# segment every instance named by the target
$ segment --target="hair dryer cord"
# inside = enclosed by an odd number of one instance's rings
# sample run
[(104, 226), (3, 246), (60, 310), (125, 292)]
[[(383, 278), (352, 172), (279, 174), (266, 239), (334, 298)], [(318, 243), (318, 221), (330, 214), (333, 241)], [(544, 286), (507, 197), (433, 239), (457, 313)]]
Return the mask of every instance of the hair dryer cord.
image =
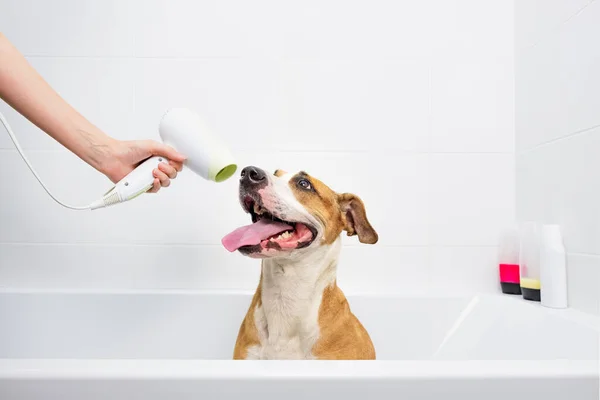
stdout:
[(75, 206), (69, 205), (61, 201), (53, 195), (45, 185), (25, 155), (16, 138), (10, 126), (4, 116), (0, 112), (0, 121), (8, 133), (17, 150), (29, 168), (40, 184), (48, 194), (51, 198), (61, 205), (67, 208), (74, 210), (84, 210), (91, 209), (94, 203), (90, 204), (86, 206)]

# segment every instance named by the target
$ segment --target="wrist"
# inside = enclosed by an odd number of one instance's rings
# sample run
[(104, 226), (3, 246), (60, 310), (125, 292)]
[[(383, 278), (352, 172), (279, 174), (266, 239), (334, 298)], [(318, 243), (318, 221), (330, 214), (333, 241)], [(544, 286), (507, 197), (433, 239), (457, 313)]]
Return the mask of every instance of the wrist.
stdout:
[(106, 175), (109, 175), (111, 168), (114, 164), (114, 156), (118, 151), (119, 141), (107, 135), (98, 129), (88, 131), (86, 130), (79, 130), (79, 135), (82, 139), (82, 159), (91, 166), (100, 172)]

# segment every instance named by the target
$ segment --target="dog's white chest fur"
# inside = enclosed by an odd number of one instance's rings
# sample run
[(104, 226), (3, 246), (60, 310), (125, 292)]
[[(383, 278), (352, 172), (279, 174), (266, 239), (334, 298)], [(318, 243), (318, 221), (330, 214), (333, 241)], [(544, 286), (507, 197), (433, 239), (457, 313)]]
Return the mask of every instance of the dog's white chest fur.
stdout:
[(330, 246), (325, 246), (315, 253), (298, 261), (290, 260), (281, 261), (273, 260), (264, 260), (262, 268), (262, 304), (254, 310), (254, 319), (261, 344), (248, 348), (247, 359), (314, 359), (311, 351), (319, 336), (319, 328), (318, 319), (323, 290), (335, 280), (340, 243), (337, 241)]

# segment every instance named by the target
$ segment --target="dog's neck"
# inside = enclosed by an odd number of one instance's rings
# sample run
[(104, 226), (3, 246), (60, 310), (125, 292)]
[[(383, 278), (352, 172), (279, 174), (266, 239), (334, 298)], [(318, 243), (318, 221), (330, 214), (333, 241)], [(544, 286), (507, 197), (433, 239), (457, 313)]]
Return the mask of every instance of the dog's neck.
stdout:
[[(263, 328), (270, 342), (297, 336), (309, 342), (318, 336), (318, 316), (323, 290), (327, 287), (336, 283), (337, 264), (341, 248), (341, 237), (332, 244), (321, 246), (315, 250), (295, 258), (267, 259), (262, 262), (261, 298), (264, 315)], [(306, 343), (308, 349), (310, 343)]]

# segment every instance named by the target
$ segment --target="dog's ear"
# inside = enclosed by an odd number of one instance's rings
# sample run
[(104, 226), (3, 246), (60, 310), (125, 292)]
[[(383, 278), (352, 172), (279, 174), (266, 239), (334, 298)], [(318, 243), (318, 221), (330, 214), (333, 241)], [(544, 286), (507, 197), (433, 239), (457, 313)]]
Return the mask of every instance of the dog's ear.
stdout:
[(279, 177), (283, 176), (283, 175), (287, 174), (287, 172), (281, 169), (278, 169), (274, 171), (274, 176)]
[(361, 199), (356, 195), (348, 193), (338, 194), (338, 201), (345, 224), (344, 230), (346, 231), (348, 236), (358, 235), (359, 241), (366, 244), (375, 244), (378, 240), (378, 235), (367, 219), (365, 207)]

